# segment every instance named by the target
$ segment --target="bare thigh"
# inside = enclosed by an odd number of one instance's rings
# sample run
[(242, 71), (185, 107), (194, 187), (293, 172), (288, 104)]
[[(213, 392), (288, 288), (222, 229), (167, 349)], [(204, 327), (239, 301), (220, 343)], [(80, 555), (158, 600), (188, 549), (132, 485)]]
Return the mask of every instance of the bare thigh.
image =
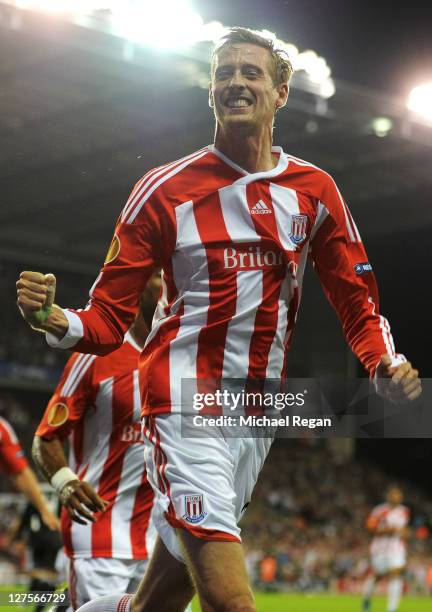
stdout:
[(256, 608), (246, 569), (243, 551), (241, 544), (236, 542), (205, 541), (192, 535), (185, 530), (176, 530), (181, 542), (185, 557), (199, 596), (202, 612), (255, 612)]
[(187, 605), (194, 595), (194, 588), (185, 564), (177, 560), (170, 554), (160, 538), (158, 538), (148, 567), (145, 574), (133, 599), (131, 611), (133, 612), (183, 612)]

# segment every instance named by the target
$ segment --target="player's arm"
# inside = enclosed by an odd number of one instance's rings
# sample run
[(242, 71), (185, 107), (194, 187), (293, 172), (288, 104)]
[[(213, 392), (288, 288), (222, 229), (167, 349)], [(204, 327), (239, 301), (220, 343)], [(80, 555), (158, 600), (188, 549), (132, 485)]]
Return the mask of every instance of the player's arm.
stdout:
[(409, 526), (405, 526), (397, 530), (397, 534), (401, 537), (402, 540), (406, 541), (409, 539), (411, 530)]
[(73, 349), (80, 352), (103, 355), (113, 351), (121, 345), (125, 331), (130, 327), (138, 307), (139, 298), (154, 268), (163, 267), (162, 251), (169, 257), (168, 251), (174, 248), (175, 238), (175, 222), (162, 204), (156, 192), (140, 208), (138, 195), (141, 191), (135, 188), (118, 223), (103, 267), (90, 293), (90, 300), (84, 310), (62, 309), (54, 304), (53, 291), (54, 281), (53, 276), (35, 272), (22, 272), (17, 282), (17, 301), (22, 316), (33, 328), (47, 333), (47, 343), (56, 348)]
[(405, 525), (398, 529), (397, 533), (400, 537), (402, 540), (406, 542), (410, 538), (412, 531), (412, 515), (411, 511), (407, 508), (405, 508), (406, 516), (406, 521)]
[(94, 522), (96, 518), (92, 513), (106, 510), (108, 503), (100, 497), (90, 484), (81, 479), (70, 469), (64, 452), (63, 441), (83, 419), (88, 408), (93, 402), (96, 386), (93, 382), (96, 358), (81, 355), (74, 353), (68, 361), (55, 391), (36, 430), (32, 450), (33, 459), (44, 475), (57, 492), (60, 501), (65, 507), (71, 519), (77, 523), (86, 524), (87, 520)]
[(402, 355), (396, 354), (388, 321), (379, 312), (379, 302), (376, 281), (356, 226), (336, 186), (329, 178), (323, 189), (319, 215), (315, 227), (312, 232), (311, 253), (315, 268), (327, 297), (339, 316), (348, 343), (375, 381), (377, 391), (391, 401), (415, 400), (421, 394), (421, 384), (418, 373)]
[(86, 524), (86, 519), (92, 522), (96, 521), (96, 517), (90, 513), (104, 511), (108, 503), (100, 497), (90, 484), (80, 479), (69, 467), (66, 459), (62, 442), (57, 436), (47, 440), (36, 434), (33, 442), (32, 453), (33, 459), (48, 480), (57, 491), (61, 504), (64, 505), (71, 519), (79, 524)]
[(50, 529), (55, 530), (59, 528), (58, 518), (50, 511), (46, 498), (41, 490), (37, 479), (33, 471), (29, 466), (21, 446), (15, 432), (10, 424), (4, 419), (0, 418), (0, 462), (5, 472), (9, 474), (13, 484), (17, 490), (23, 493), (27, 498), (37, 509), (41, 515), (43, 521)]
[(59, 530), (60, 526), (57, 516), (49, 509), (47, 501), (41, 490), (37, 479), (32, 469), (28, 466), (20, 472), (12, 476), (12, 480), (15, 487), (27, 497), (28, 499), (39, 512), (44, 523), (50, 530)]
[(380, 516), (373, 513), (367, 518), (366, 524), (366, 529), (374, 536), (389, 536), (394, 535), (397, 531), (396, 529), (380, 525)]

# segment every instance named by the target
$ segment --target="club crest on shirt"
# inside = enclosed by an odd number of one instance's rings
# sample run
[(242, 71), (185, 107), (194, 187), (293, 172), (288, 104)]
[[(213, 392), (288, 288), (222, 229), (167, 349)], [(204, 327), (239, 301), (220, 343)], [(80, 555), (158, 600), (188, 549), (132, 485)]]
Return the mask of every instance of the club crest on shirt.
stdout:
[(185, 513), (182, 518), (189, 523), (194, 524), (201, 522), (207, 514), (204, 510), (203, 498), (203, 494), (196, 494), (192, 495), (184, 495), (184, 503)]
[(112, 262), (118, 255), (119, 254), (121, 245), (120, 240), (117, 235), (114, 235), (106, 256), (104, 264), (107, 264)]
[(55, 427), (59, 427), (65, 423), (69, 415), (68, 407), (63, 403), (60, 402), (53, 405), (49, 411), (47, 420), (49, 425)]
[(307, 223), (308, 219), (307, 215), (303, 214), (297, 215), (292, 215), (291, 220), (291, 227), (290, 238), (293, 243), (298, 244), (302, 243), (305, 239), (307, 234)]

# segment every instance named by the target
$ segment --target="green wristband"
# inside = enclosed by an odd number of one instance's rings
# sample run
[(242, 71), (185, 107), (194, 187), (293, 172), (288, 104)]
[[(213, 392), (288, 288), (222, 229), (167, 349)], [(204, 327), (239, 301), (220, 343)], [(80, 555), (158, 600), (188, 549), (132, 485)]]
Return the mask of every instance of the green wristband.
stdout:
[(44, 306), (43, 308), (38, 311), (35, 311), (31, 316), (31, 323), (36, 325), (40, 325), (44, 323), (45, 323), (52, 311), (52, 306)]

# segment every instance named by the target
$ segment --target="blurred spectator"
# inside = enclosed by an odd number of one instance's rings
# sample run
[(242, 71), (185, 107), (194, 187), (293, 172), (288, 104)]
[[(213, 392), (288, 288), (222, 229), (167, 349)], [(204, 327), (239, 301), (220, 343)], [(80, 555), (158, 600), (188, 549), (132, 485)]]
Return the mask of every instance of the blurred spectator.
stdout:
[(275, 558), (269, 554), (263, 557), (260, 563), (260, 581), (263, 587), (267, 588), (276, 581), (277, 566), (277, 562)]
[(432, 596), (432, 562), (431, 562), (427, 571), (427, 582), (429, 595)]

